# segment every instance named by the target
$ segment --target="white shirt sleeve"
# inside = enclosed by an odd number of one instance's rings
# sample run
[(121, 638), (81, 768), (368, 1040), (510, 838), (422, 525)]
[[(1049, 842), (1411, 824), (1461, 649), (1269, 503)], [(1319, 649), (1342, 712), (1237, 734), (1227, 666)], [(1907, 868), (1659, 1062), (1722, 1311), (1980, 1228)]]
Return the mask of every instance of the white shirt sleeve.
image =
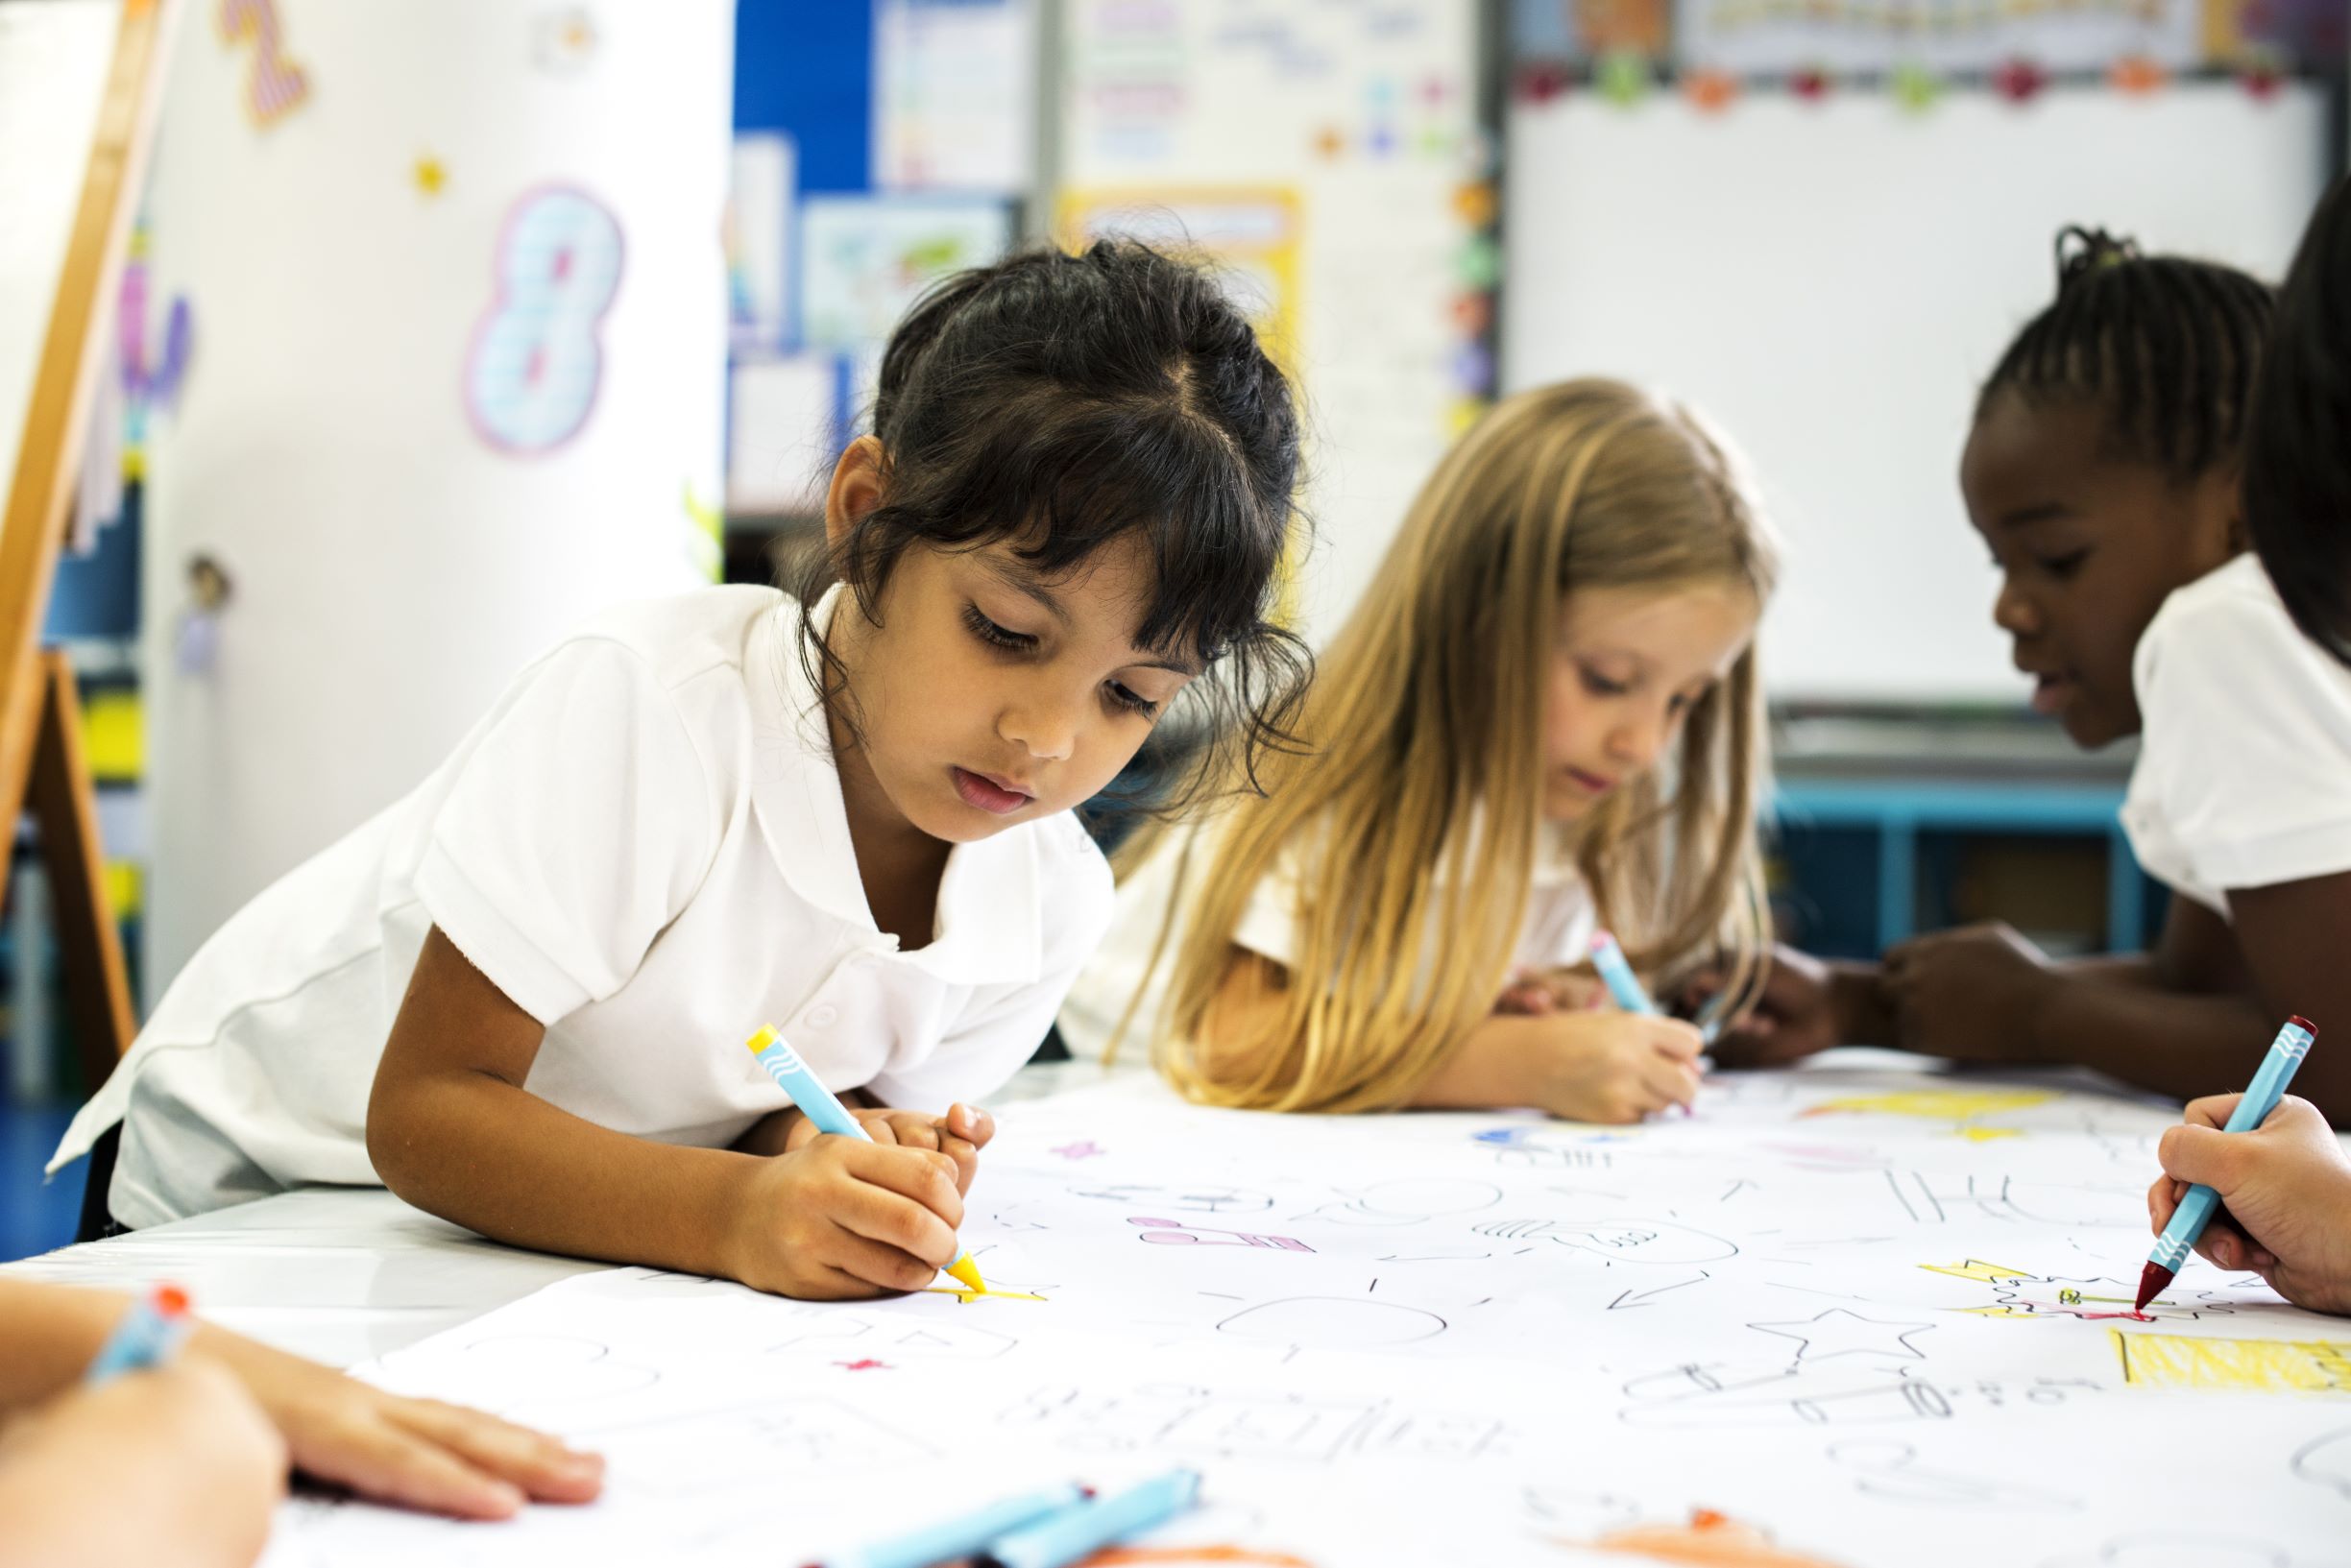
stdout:
[(2139, 691), (2145, 739), (2133, 786), (2160, 814), (2197, 880), (2217, 890), (2260, 887), (2351, 870), (2351, 679), (2298, 632), (2273, 598), (2236, 594), (2211, 597), (2167, 628), (2142, 664)]
[(719, 830), (707, 772), (674, 702), (641, 657), (615, 641), (587, 638), (563, 646), (525, 672), (476, 733), (433, 818), (414, 887), (434, 923), (493, 983), (544, 1025), (617, 991), (635, 974), (651, 943), (686, 905), (715, 852)]

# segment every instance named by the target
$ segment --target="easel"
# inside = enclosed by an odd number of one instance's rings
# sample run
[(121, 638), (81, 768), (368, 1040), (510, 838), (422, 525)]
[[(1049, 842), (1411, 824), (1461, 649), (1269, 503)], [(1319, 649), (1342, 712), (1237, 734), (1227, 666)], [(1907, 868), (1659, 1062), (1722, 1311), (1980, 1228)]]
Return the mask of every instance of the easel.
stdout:
[[(33, 815), (53, 891), (67, 1004), (86, 1085), (94, 1091), (128, 1049), (136, 1028), (119, 934), (106, 892), (91, 775), (83, 749), (81, 712), (73, 670), (62, 653), (38, 644), (75, 491), (95, 382), (107, 361), (102, 350), (158, 115), (172, 0), (123, 0), (110, 68), (0, 524), (0, 821), (13, 825), (24, 811)], [(0, 838), (0, 886), (6, 883), (13, 832)], [(28, 966), (20, 962), (17, 985), (38, 983)]]

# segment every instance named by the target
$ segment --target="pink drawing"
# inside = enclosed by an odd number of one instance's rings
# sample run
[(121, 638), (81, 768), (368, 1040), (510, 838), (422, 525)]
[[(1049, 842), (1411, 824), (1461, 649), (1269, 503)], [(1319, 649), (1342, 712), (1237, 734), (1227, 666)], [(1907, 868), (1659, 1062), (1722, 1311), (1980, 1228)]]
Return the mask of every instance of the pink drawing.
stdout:
[(1172, 1219), (1134, 1217), (1129, 1218), (1129, 1224), (1147, 1228), (1139, 1239), (1147, 1243), (1180, 1244), (1240, 1245), (1310, 1253), (1315, 1249), (1297, 1239), (1202, 1227), (1192, 1227)]
[(853, 1361), (836, 1362), (833, 1364), (854, 1371), (860, 1371), (875, 1369), (892, 1369), (888, 1363), (876, 1360), (866, 1358)]
[(224, 41), (232, 47), (250, 38), (254, 52), (247, 93), (248, 105), (256, 123), (265, 127), (302, 104), (309, 88), (302, 66), (283, 54), (280, 24), (275, 0), (221, 0), (219, 25)]
[(1090, 1141), (1079, 1141), (1054, 1148), (1049, 1151), (1070, 1160), (1077, 1160), (1103, 1155), (1109, 1152)]

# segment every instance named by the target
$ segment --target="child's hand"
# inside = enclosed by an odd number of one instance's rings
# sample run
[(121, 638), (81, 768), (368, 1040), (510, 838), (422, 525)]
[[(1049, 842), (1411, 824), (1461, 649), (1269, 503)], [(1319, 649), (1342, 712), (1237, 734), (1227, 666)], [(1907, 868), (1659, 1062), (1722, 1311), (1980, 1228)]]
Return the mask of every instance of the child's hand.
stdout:
[(294, 1465), (304, 1473), (376, 1500), (465, 1518), (500, 1519), (512, 1516), (528, 1501), (587, 1502), (598, 1495), (604, 1468), (602, 1459), (571, 1450), (556, 1439), (471, 1409), (390, 1394), (329, 1368), (215, 1329), (201, 1330), (195, 1346), (232, 1369), (282, 1435)]
[[(1843, 1042), (1843, 1024), (1838, 1013), (1832, 971), (1819, 959), (1791, 948), (1775, 947), (1770, 954), (1760, 991), (1747, 1015), (1725, 1028), (1708, 1049), (1719, 1067), (1740, 1069), (1782, 1066)], [(1691, 1008), (1702, 1006), (1722, 989), (1725, 977), (1718, 972), (1705, 972), (1695, 977), (1682, 999)]]
[(2034, 1021), (2058, 978), (2043, 951), (2004, 923), (1993, 922), (1915, 939), (1889, 950), (1884, 958), (1884, 990), (1896, 1016), (1896, 1045), (1923, 1054), (1979, 1061), (2031, 1061)]
[(796, 1149), (750, 1164), (747, 1182), (735, 1197), (721, 1252), (728, 1275), (754, 1289), (807, 1299), (860, 1298), (923, 1289), (958, 1252), (955, 1234), (964, 1215), (957, 1161), (942, 1151), (815, 1135)]
[(2233, 1135), (2220, 1131), (2242, 1097), (2230, 1095), (2193, 1100), (2186, 1108), (2184, 1124), (2166, 1130), (2157, 1157), (2166, 1173), (2148, 1189), (2151, 1226), (2160, 1234), (2192, 1182), (2213, 1186), (2226, 1206), (2207, 1226), (2195, 1250), (2221, 1268), (2253, 1270), (2291, 1303), (2315, 1311), (2351, 1315), (2351, 1165), (2323, 1115), (2308, 1101), (2288, 1096), (2257, 1129)]
[(1565, 1120), (1601, 1122), (1634, 1122), (1671, 1104), (1688, 1105), (1697, 1093), (1702, 1041), (1698, 1029), (1688, 1023), (1660, 1016), (1606, 1011), (1553, 1015), (1537, 1045), (1536, 1105)]
[(73, 1387), (10, 1429), (0, 1446), (0, 1553), (12, 1565), (168, 1562), (197, 1568), (244, 1568), (260, 1555), (285, 1486), (287, 1452), (277, 1432), (235, 1378), (218, 1365), (191, 1354), (160, 1368), (121, 1377), (95, 1388)]
[[(989, 1142), (995, 1130), (992, 1117), (985, 1111), (957, 1102), (942, 1117), (929, 1117), (917, 1112), (896, 1108), (856, 1109), (852, 1112), (876, 1143), (939, 1151), (955, 1162), (958, 1194), (967, 1194), (976, 1171), (978, 1151)], [(795, 1111), (789, 1117), (783, 1149), (788, 1153), (808, 1146), (820, 1135), (812, 1122)]]
[(1519, 971), (1497, 1000), (1493, 1011), (1504, 1016), (1545, 1016), (1553, 1013), (1586, 1011), (1601, 1006), (1607, 996), (1606, 986), (1589, 971), (1561, 969), (1540, 972)]

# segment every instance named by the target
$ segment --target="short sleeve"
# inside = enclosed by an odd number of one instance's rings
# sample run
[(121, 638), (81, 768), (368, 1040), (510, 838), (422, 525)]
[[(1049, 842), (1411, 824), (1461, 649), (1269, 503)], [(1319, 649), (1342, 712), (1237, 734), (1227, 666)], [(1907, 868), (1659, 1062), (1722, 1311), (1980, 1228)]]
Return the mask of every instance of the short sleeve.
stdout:
[(566, 644), (527, 670), (468, 741), (433, 814), (414, 887), (432, 920), (477, 969), (543, 1025), (613, 994), (634, 975), (652, 942), (685, 906), (715, 852), (719, 826), (706, 770), (676, 705), (643, 659), (616, 641), (591, 638)]
[(2138, 682), (2145, 739), (2132, 792), (2158, 812), (2197, 880), (2218, 890), (2260, 887), (2351, 870), (2351, 678), (2297, 631), (2264, 584), (2261, 595), (2239, 592), (2205, 600), (2171, 624), (2153, 627)]
[(1079, 855), (1058, 857), (1042, 889), (1043, 943), (1034, 981), (977, 986), (948, 1022), (936, 1049), (908, 1071), (880, 1074), (866, 1086), (884, 1104), (942, 1113), (951, 1102), (985, 1100), (1030, 1061), (1045, 1038), (1079, 973), (1095, 955), (1109, 929), (1115, 895), (1110, 868), (1089, 842)]
[(1293, 966), (1297, 950), (1297, 930), (1303, 907), (1305, 855), (1295, 840), (1281, 850), (1271, 870), (1256, 882), (1242, 909), (1231, 937), (1233, 943), (1285, 967)]

